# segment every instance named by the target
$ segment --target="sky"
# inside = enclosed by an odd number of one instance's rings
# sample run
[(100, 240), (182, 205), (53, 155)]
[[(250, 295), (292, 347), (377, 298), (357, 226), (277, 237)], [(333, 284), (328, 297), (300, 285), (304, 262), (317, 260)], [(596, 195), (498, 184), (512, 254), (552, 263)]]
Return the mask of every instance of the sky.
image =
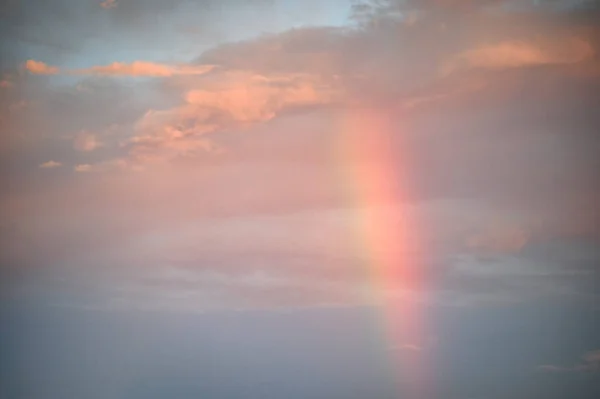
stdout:
[(3, 0), (0, 9), (0, 341), (0, 398), (319, 398), (359, 399), (597, 398), (600, 394), (600, 133), (600, 3), (592, 0), (137, 0)]

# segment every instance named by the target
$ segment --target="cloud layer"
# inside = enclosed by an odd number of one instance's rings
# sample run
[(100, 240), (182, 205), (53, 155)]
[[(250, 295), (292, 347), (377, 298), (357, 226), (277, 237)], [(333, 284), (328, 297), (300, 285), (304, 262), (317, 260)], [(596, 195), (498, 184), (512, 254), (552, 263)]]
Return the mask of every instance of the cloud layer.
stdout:
[[(399, 244), (388, 252), (420, 271), (426, 283), (408, 294), (392, 281), (383, 297), (447, 306), (480, 306), (484, 304), (563, 300), (588, 306), (597, 300), (597, 288), (588, 283), (597, 273), (598, 214), (595, 205), (600, 193), (596, 178), (600, 142), (596, 127), (598, 26), (577, 12), (530, 6), (513, 8), (504, 2), (388, 2), (357, 5), (348, 26), (303, 27), (213, 46), (174, 61), (163, 49), (143, 56), (117, 54), (109, 61), (86, 53), (86, 63), (26, 53), (18, 62), (28, 73), (16, 68), (6, 70), (2, 93), (4, 174), (15, 183), (2, 198), (1, 213), (23, 229), (6, 248), (6, 259), (28, 265), (33, 280), (43, 285), (42, 266), (65, 278), (96, 285), (103, 305), (198, 309), (287, 306), (324, 306), (370, 303), (379, 287), (368, 276), (385, 262), (374, 237)], [(129, 5), (103, 2), (104, 14), (127, 15)]]

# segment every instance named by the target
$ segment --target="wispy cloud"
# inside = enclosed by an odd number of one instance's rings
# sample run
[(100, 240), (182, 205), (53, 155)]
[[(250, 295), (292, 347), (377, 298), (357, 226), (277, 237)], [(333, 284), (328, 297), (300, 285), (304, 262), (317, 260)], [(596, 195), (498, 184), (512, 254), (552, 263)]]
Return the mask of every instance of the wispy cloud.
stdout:
[(62, 166), (62, 163), (51, 160), (49, 161), (48, 161), (39, 165), (39, 167), (45, 169), (49, 169), (56, 168)]
[(179, 75), (201, 75), (211, 71), (216, 66), (210, 65), (172, 65), (143, 61), (135, 61), (131, 63), (123, 63), (117, 62), (103, 66), (96, 66), (85, 69), (75, 70), (69, 72), (73, 74), (94, 75), (124, 76), (141, 77), (169, 77)]
[(549, 365), (541, 365), (536, 368), (540, 371), (551, 373), (554, 373), (566, 371), (570, 370), (559, 366), (553, 365), (547, 364)]
[(130, 170), (134, 171), (139, 170), (135, 165), (130, 166), (126, 160), (120, 158), (110, 159), (112, 160), (103, 161), (91, 164), (79, 164), (74, 167), (74, 171), (83, 173), (92, 172), (96, 173), (103, 172), (107, 172), (119, 170), (129, 167)]
[(69, 75), (95, 75), (118, 76), (141, 77), (170, 77), (178, 75), (201, 75), (211, 71), (216, 67), (212, 65), (173, 65), (142, 61), (135, 61), (131, 63), (125, 63), (117, 62), (107, 65), (93, 66), (89, 68), (79, 69), (61, 69), (55, 66), (51, 66), (43, 62), (34, 60), (29, 60), (25, 63), (25, 67), (31, 74), (48, 75), (62, 74)]
[(594, 350), (584, 354), (581, 358), (582, 362), (572, 366), (544, 365), (538, 366), (538, 370), (546, 372), (596, 372), (600, 371), (600, 350)]
[(543, 46), (525, 42), (503, 42), (496, 44), (488, 45), (468, 50), (452, 58), (442, 66), (441, 73), (445, 75), (463, 69), (479, 68), (497, 70), (540, 65), (565, 64), (573, 64), (591, 59), (595, 52), (593, 47), (588, 41), (577, 38), (571, 38), (556, 42), (554, 47)]
[(88, 164), (79, 164), (74, 167), (74, 171), (77, 172), (88, 172), (92, 170), (92, 165)]

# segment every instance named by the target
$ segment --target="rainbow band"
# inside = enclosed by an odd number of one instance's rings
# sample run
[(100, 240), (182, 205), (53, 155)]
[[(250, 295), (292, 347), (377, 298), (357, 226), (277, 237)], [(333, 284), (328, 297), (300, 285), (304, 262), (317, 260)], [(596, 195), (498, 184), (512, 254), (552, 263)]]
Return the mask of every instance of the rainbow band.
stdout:
[(338, 144), (341, 150), (338, 154), (345, 180), (349, 184), (354, 204), (361, 211), (356, 228), (360, 247), (365, 250), (369, 260), (366, 267), (369, 283), (370, 300), (383, 309), (383, 338), (390, 349), (390, 360), (394, 368), (398, 387), (404, 398), (424, 398), (430, 396), (431, 382), (426, 373), (427, 337), (423, 305), (418, 299), (418, 293), (423, 292), (424, 271), (413, 253), (419, 253), (419, 236), (418, 225), (408, 212), (398, 212), (399, 204), (407, 200), (407, 179), (408, 159), (403, 159), (402, 144), (389, 113), (370, 109), (355, 110), (343, 118)]

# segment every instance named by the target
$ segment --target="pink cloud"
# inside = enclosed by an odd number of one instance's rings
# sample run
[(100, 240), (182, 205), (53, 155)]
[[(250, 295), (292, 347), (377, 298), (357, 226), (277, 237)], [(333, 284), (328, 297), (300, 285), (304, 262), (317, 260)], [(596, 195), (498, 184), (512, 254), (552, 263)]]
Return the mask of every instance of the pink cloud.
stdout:
[(196, 84), (203, 88), (193, 88), (184, 93), (185, 102), (174, 108), (163, 110), (150, 110), (135, 123), (135, 134), (127, 143), (132, 146), (131, 153), (137, 160), (162, 159), (172, 159), (182, 155), (203, 151), (220, 152), (219, 146), (205, 137), (209, 133), (221, 132), (233, 128), (246, 128), (254, 124), (269, 121), (287, 109), (329, 104), (340, 98), (341, 92), (334, 82), (325, 81), (311, 75), (293, 74), (280, 74), (262, 75), (241, 71), (228, 71)]
[(93, 66), (89, 68), (71, 70), (67, 69), (61, 70), (60, 68), (46, 64), (42, 62), (33, 60), (29, 60), (25, 63), (25, 67), (31, 74), (50, 75), (58, 74), (89, 75), (126, 76), (137, 77), (170, 77), (178, 75), (200, 75), (208, 73), (216, 67), (213, 65), (174, 65), (143, 61), (135, 61), (131, 63), (125, 63), (117, 62), (107, 65)]
[(595, 52), (591, 44), (586, 40), (578, 38), (568, 38), (558, 42), (552, 46), (537, 45), (533, 43), (510, 41), (487, 45), (467, 50), (452, 58), (442, 66), (441, 72), (444, 76), (460, 69), (480, 68), (496, 70), (540, 65), (563, 64), (575, 64), (590, 59)]
[(40, 61), (32, 60), (28, 60), (25, 64), (25, 68), (31, 73), (41, 75), (51, 75), (59, 73), (59, 68), (52, 66)]
[[(104, 172), (144, 166), (149, 173), (88, 174), (77, 182), (77, 195), (65, 195), (66, 185), (56, 186), (56, 204), (67, 198), (85, 210), (75, 215), (75, 206), (65, 206), (61, 213), (47, 210), (45, 196), (35, 211), (48, 228), (47, 242), (52, 242), (56, 229), (63, 229), (74, 252), (82, 248), (82, 256), (109, 254), (126, 265), (135, 255), (143, 265), (176, 262), (198, 268), (219, 265), (219, 278), (243, 291), (244, 301), (260, 303), (322, 303), (347, 300), (345, 292), (327, 286), (324, 281), (359, 281), (370, 260), (362, 238), (352, 236), (364, 215), (359, 211), (320, 213), (303, 211), (344, 205), (357, 201), (376, 201), (380, 198), (350, 198), (345, 189), (357, 180), (370, 178), (346, 170), (354, 160), (346, 159), (347, 132), (337, 123), (355, 112), (357, 122), (362, 118), (355, 108), (340, 110), (346, 104), (374, 105), (390, 116), (400, 106), (390, 137), (394, 159), (379, 159), (387, 171), (400, 170), (415, 174), (428, 194), (444, 202), (445, 195), (461, 197), (460, 184), (480, 187), (483, 198), (492, 185), (479, 185), (479, 169), (494, 169), (494, 160), (467, 159), (475, 154), (491, 157), (500, 152), (510, 154), (510, 161), (502, 160), (502, 167), (521, 166), (524, 174), (541, 164), (530, 160), (545, 150), (524, 146), (529, 153), (524, 163), (511, 145), (490, 151), (480, 143), (496, 143), (484, 124), (472, 127), (469, 121), (488, 116), (460, 103), (440, 121), (439, 114), (424, 118), (436, 128), (432, 134), (411, 124), (424, 106), (455, 102), (457, 95), (472, 95), (476, 90), (483, 100), (490, 99), (482, 84), (449, 79), (434, 79), (440, 60), (453, 59), (447, 49), (457, 49), (457, 68), (499, 69), (577, 59), (577, 55), (499, 38), (491, 43), (509, 43), (483, 51), (475, 42), (479, 32), (469, 24), (454, 37), (450, 18), (447, 32), (434, 38), (428, 18), (422, 15), (411, 29), (383, 26), (366, 33), (320, 29), (296, 31), (215, 49), (203, 63), (223, 65), (217, 70), (201, 65), (172, 65), (149, 62), (115, 63), (77, 70), (62, 70), (64, 74), (165, 77), (158, 85), (112, 87), (81, 86), (55, 101), (47, 96), (51, 112), (73, 97), (75, 105), (64, 114), (45, 112), (61, 129), (67, 120), (93, 127), (96, 134), (83, 133), (72, 143), (79, 151), (90, 152), (104, 144), (102, 154), (74, 154), (77, 172)], [(447, 241), (463, 250), (516, 251), (528, 242), (528, 229), (495, 227), (478, 221), (473, 235), (443, 233), (425, 228), (445, 247)], [(472, 203), (449, 206), (448, 214), (458, 215), (436, 225), (465, 226), (465, 220), (478, 217)], [(111, 137), (95, 128), (105, 122), (123, 124)], [(442, 211), (427, 203), (424, 212), (436, 219)], [(266, 281), (294, 282), (260, 291)], [(251, 268), (264, 268), (266, 278), (252, 277)], [(406, 202), (421, 200), (422, 193), (407, 192)], [(118, 103), (117, 112), (107, 113), (107, 101)], [(201, 231), (187, 234), (187, 223), (198, 226)], [(509, 142), (521, 132), (504, 136), (497, 142)], [(493, 173), (489, 180), (500, 186), (506, 178), (495, 179)], [(196, 277), (214, 280), (200, 269)], [(426, 149), (420, 148), (432, 136), (436, 137)], [(367, 134), (373, 125), (365, 123), (362, 129)], [(435, 182), (436, 174), (444, 179), (442, 186)], [(99, 162), (97, 157), (106, 153), (108, 160)], [(410, 163), (413, 156), (425, 165)], [(86, 247), (72, 244), (88, 240)], [(393, 183), (394, 175), (381, 177)], [(113, 142), (121, 143), (121, 148), (111, 148)], [(43, 124), (32, 130), (46, 131)], [(405, 135), (411, 136), (402, 150)], [(402, 251), (411, 246), (402, 241)], [(104, 229), (102, 239), (95, 232)], [(502, 114), (502, 105), (493, 109)], [(427, 248), (435, 257), (436, 248)]]
[(314, 77), (298, 75), (276, 75), (272, 76), (256, 75), (243, 72), (227, 73), (221, 84), (213, 88), (192, 90), (187, 93), (186, 98), (187, 103), (200, 107), (205, 107), (219, 111), (231, 116), (235, 120), (241, 122), (254, 122), (270, 120), (280, 111), (287, 107), (315, 105), (329, 103), (333, 98), (334, 94), (332, 88), (320, 84)]
[(90, 152), (102, 146), (102, 143), (98, 140), (97, 136), (91, 133), (85, 131), (78, 134), (73, 142), (73, 146), (75, 150), (86, 152)]
[(143, 61), (135, 61), (130, 63), (115, 62), (111, 64), (103, 66), (94, 66), (89, 68), (71, 71), (72, 73), (79, 74), (90, 74), (105, 75), (122, 76), (145, 77), (169, 77), (177, 75), (201, 75), (211, 71), (215, 67), (212, 65), (172, 65)]

